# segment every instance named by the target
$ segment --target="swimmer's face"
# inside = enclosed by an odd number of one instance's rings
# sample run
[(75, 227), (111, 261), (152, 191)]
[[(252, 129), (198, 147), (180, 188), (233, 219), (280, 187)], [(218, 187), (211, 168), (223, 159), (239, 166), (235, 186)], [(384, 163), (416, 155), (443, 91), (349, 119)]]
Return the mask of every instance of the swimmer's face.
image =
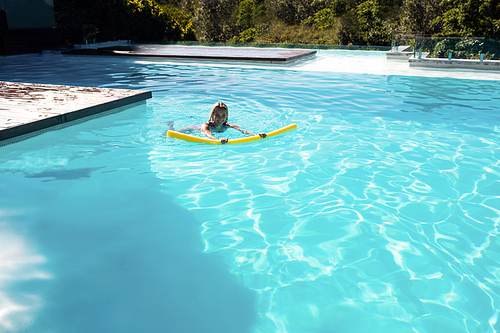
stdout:
[(214, 122), (216, 125), (220, 125), (226, 122), (228, 118), (228, 114), (227, 109), (218, 107), (214, 110), (213, 115)]

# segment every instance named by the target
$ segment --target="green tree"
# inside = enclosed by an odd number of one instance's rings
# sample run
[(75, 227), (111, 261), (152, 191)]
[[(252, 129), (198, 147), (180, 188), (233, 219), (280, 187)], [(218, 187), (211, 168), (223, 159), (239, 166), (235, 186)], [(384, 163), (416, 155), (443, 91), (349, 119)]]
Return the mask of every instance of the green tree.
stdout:
[(401, 23), (400, 30), (407, 32), (413, 32), (427, 34), (435, 33), (432, 23), (434, 19), (443, 13), (440, 3), (443, 0), (405, 0), (403, 6), (401, 17)]
[(54, 0), (57, 25), (63, 31), (69, 43), (81, 43), (90, 36), (98, 41), (103, 41), (121, 39), (126, 39), (148, 41), (157, 41), (195, 39), (194, 30), (186, 15), (179, 10), (171, 8), (163, 8), (152, 0), (109, 0), (105, 1), (95, 0)]
[(353, 2), (347, 2), (340, 0), (326, 0), (320, 1), (316, 0), (315, 3), (316, 7), (319, 7), (315, 13), (303, 21), (302, 24), (308, 25), (315, 29), (326, 29), (333, 28), (338, 18), (345, 14), (350, 10), (352, 10), (352, 6)]
[[(362, 37), (362, 27), (358, 15), (358, 7), (365, 1), (359, 0), (324, 0), (320, 1), (316, 0), (316, 6), (322, 7), (315, 13), (302, 22), (303, 24), (308, 25), (315, 29), (325, 30), (329, 29), (334, 31), (335, 36), (333, 40), (338, 40), (342, 44), (366, 44), (366, 41)], [(368, 24), (368, 20), (366, 20), (365, 24)]]
[(491, 36), (500, 35), (500, 0), (445, 0), (441, 2), (441, 6), (444, 10), (442, 14), (438, 16), (431, 22), (436, 35), (445, 36), (461, 36), (465, 37), (469, 36)]
[(264, 0), (242, 0), (239, 5), (237, 19), (237, 25), (242, 28), (246, 29), (254, 27), (259, 24), (262, 24), (265, 20), (267, 13), (267, 8), (265, 4)]
[(122, 39), (145, 40), (176, 40), (197, 39), (207, 42), (243, 41), (317, 43), (389, 45), (392, 31), (417, 32), (439, 36), (489, 36), (500, 35), (500, 0), (105, 0), (54, 0), (58, 25), (63, 29), (69, 41), (81, 43), (84, 38), (102, 40)]
[(312, 15), (321, 8), (319, 8), (321, 1), (299, 0), (266, 0), (266, 5), (270, 14), (272, 18), (280, 21), (285, 23), (289, 25), (299, 24), (306, 19)]
[(399, 1), (395, 0), (369, 0), (363, 2), (357, 6), (356, 11), (361, 37), (368, 45), (390, 45), (392, 31), (397, 30), (399, 15)]
[(193, 2), (194, 6), (194, 21), (198, 38), (202, 41), (209, 42), (225, 42), (238, 33), (237, 24), (237, 11), (239, 4), (239, 0), (196, 0)]

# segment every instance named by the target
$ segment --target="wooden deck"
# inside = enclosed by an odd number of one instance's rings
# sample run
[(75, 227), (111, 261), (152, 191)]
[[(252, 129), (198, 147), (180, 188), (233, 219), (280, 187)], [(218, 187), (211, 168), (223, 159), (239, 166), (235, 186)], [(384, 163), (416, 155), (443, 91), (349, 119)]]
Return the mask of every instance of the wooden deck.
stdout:
[(77, 55), (121, 56), (169, 59), (198, 60), (232, 61), (255, 62), (280, 63), (290, 63), (297, 60), (315, 56), (316, 51), (312, 50), (296, 49), (250, 48), (242, 47), (238, 48), (230, 47), (212, 47), (190, 46), (139, 45), (126, 45), (101, 48), (92, 48), (76, 49), (63, 52), (64, 54)]
[(0, 145), (5, 144), (7, 140), (33, 133), (58, 125), (87, 117), (146, 100), (152, 97), (151, 92), (147, 91), (67, 86), (4, 82), (0, 81)]

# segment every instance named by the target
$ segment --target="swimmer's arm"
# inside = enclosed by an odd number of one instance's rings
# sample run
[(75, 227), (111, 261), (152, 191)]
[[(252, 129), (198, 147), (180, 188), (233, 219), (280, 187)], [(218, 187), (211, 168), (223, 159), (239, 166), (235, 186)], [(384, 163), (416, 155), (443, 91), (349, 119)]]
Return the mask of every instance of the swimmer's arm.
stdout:
[(208, 123), (204, 123), (201, 128), (202, 133), (203, 133), (208, 137), (215, 140), (219, 140), (214, 136), (213, 136), (209, 128), (209, 124)]
[[(228, 126), (240, 131), (241, 132), (245, 134), (250, 135), (256, 136), (257, 134), (254, 133), (240, 128), (240, 127), (236, 125), (231, 123), (227, 123)], [(258, 135), (264, 138), (268, 135), (265, 133), (259, 133)]]

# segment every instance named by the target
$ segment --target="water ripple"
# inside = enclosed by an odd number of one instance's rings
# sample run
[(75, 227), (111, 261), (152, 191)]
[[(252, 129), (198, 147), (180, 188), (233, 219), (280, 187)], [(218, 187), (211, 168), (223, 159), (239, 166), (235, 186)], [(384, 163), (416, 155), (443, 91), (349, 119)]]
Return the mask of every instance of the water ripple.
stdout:
[[(333, 327), (325, 320), (334, 310), (355, 319), (357, 311), (377, 322), (375, 332), (389, 326), (398, 331), (410, 331), (410, 326), (428, 330), (431, 324), (443, 329), (460, 331), (484, 329), (496, 314), (490, 304), (500, 301), (498, 290), (498, 272), (491, 258), (498, 256), (496, 241), (500, 219), (500, 170), (496, 152), (500, 147), (493, 137), (475, 135), (471, 132), (457, 131), (446, 123), (429, 126), (425, 123), (380, 117), (358, 119), (356, 114), (328, 115), (319, 110), (305, 114), (295, 111), (290, 112), (291, 119), (300, 124), (298, 132), (251, 146), (212, 148), (184, 145), (156, 146), (151, 155), (152, 168), (163, 179), (184, 178), (183, 186), (170, 188), (168, 193), (177, 198), (180, 205), (195, 210), (203, 226), (201, 233), (207, 252), (220, 252), (243, 284), (261, 293), (262, 326), (285, 332), (300, 332), (303, 320), (313, 320), (319, 330)], [(366, 100), (352, 99), (352, 106), (366, 110)], [(309, 289), (316, 290), (306, 299), (299, 296)], [(341, 331), (352, 332), (363, 325), (354, 325)], [(297, 90), (296, 94), (307, 100), (315, 100)], [(372, 316), (380, 316), (388, 324), (383, 324)], [(475, 307), (491, 310), (479, 314)], [(279, 127), (284, 124), (269, 122), (269, 126)], [(175, 159), (161, 158), (174, 153)], [(274, 98), (281, 99), (279, 89)], [(337, 294), (334, 298), (326, 290)]]
[[(176, 204), (190, 210), (200, 225), (200, 237), (206, 252), (220, 254), (240, 283), (256, 292), (258, 317), (254, 332), (493, 332), (499, 330), (500, 274), (497, 263), (500, 259), (498, 236), (500, 217), (500, 119), (498, 111), (500, 96), (495, 82), (387, 75), (370, 75), (339, 71), (317, 72), (310, 65), (288, 70), (255, 66), (246, 68), (129, 61), (116, 64), (105, 60), (89, 70), (86, 64), (67, 59), (54, 66), (60, 84), (98, 85), (109, 87), (136, 87), (153, 90), (153, 98), (144, 109), (130, 117), (114, 118), (97, 129), (90, 127), (77, 133), (65, 132), (66, 142), (51, 148), (33, 146), (29, 154), (5, 154), (0, 160), (0, 171), (33, 174), (63, 169), (73, 160), (124, 149), (140, 157), (147, 148), (151, 170), (162, 181), (162, 192), (174, 198)], [(229, 104), (229, 120), (253, 132), (273, 130), (293, 122), (299, 124), (296, 132), (247, 145), (205, 146), (172, 140), (163, 136), (168, 121), (174, 121), (176, 128), (206, 122), (211, 105), (219, 99)], [(33, 71), (28, 71), (19, 63), (10, 68), (2, 67), (18, 80), (44, 83), (39, 65), (32, 63)], [(133, 167), (130, 154), (112, 163), (112, 171)], [(318, 60), (329, 69), (346, 59), (322, 59)], [(86, 72), (85, 80), (73, 73)], [(228, 136), (240, 135), (228, 130)]]

